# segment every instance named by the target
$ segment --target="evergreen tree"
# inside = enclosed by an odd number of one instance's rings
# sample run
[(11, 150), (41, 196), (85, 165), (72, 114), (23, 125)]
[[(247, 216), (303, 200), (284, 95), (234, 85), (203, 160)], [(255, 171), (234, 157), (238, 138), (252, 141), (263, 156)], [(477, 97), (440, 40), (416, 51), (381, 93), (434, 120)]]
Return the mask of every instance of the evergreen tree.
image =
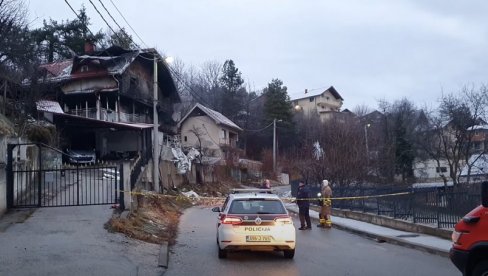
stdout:
[(289, 97), (287, 93), (287, 87), (283, 86), (283, 82), (278, 79), (273, 79), (268, 85), (268, 87), (264, 89), (263, 93), (266, 98), (264, 106), (265, 116), (265, 121), (269, 123), (273, 121), (273, 119), (281, 120), (284, 125), (291, 126), (293, 125), (293, 121), (292, 106)]
[(83, 6), (78, 13), (79, 17), (72, 20), (67, 20), (60, 23), (51, 19), (43, 22), (44, 26), (32, 31), (32, 35), (36, 43), (41, 60), (47, 62), (51, 62), (62, 59), (69, 58), (76, 54), (80, 55), (84, 53), (84, 43), (89, 40), (96, 43), (104, 37), (103, 33), (99, 32), (93, 35), (88, 31), (88, 26), (90, 25), (90, 21)]
[[(280, 148), (287, 148), (295, 143), (295, 126), (293, 121), (292, 106), (287, 91), (287, 87), (283, 86), (283, 82), (278, 79), (273, 79), (263, 91), (263, 94), (266, 99), (264, 105), (264, 121), (266, 125), (270, 123), (275, 119), (277, 120), (277, 138)], [(272, 136), (272, 132), (270, 131), (266, 133)], [(265, 140), (270, 140), (272, 144), (272, 138)]]
[(134, 44), (132, 36), (126, 32), (125, 27), (114, 32), (110, 31), (107, 33), (105, 37), (100, 43), (101, 48), (107, 48), (113, 46), (117, 46), (126, 49), (135, 49), (137, 48), (136, 44)]
[(220, 83), (222, 87), (222, 92), (220, 109), (219, 111), (232, 120), (236, 119), (240, 113), (244, 111), (244, 103), (243, 99), (248, 95), (243, 85), (244, 82), (241, 76), (241, 73), (232, 60), (226, 60), (222, 68), (222, 74), (220, 78)]

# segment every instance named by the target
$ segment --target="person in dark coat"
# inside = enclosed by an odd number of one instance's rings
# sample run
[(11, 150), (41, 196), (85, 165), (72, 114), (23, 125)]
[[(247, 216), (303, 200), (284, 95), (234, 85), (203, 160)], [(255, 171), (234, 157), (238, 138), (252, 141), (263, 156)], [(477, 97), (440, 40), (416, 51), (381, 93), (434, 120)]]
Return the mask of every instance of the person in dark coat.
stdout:
[(296, 199), (297, 199), (297, 203), (299, 210), (299, 217), (301, 226), (298, 230), (309, 230), (312, 228), (311, 223), (311, 221), (309, 213), (309, 204), (310, 206), (309, 197), (310, 199), (309, 191), (308, 187), (306, 187), (304, 182), (300, 182), (299, 184), (298, 191)]

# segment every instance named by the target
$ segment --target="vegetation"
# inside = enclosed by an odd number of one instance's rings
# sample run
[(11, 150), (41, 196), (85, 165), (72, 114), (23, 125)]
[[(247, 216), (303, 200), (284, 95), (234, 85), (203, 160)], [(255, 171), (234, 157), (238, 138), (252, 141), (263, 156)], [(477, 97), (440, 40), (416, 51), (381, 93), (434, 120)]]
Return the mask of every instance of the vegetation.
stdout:
[[(466, 164), (470, 172), (476, 161), (471, 159), (472, 153), (484, 154), (487, 147), (478, 147), (473, 138), (478, 132), (472, 127), (487, 123), (487, 87), (466, 88), (458, 93), (442, 95), (437, 108), (430, 110), (418, 107), (406, 99), (391, 102), (381, 101), (378, 105), (380, 117), (369, 119), (370, 111), (366, 106), (358, 107), (356, 114), (339, 114), (330, 120), (323, 122), (315, 115), (294, 114), (284, 81), (273, 78), (263, 90), (256, 90), (244, 81), (243, 74), (231, 58), (221, 63), (216, 61), (204, 63), (200, 68), (188, 67), (179, 60), (172, 65), (172, 71), (183, 100), (182, 114), (198, 102), (223, 114), (244, 129), (239, 138), (240, 146), (248, 157), (269, 163), (273, 141), (273, 120), (277, 121), (278, 169), (309, 181), (316, 181), (327, 178), (341, 186), (356, 185), (363, 183), (411, 183), (415, 181), (414, 166), (420, 160), (435, 160), (439, 169), (445, 161), (450, 170), (440, 176), (444, 182), (459, 183), (461, 170)], [(24, 1), (0, 0), (0, 87), (7, 87), (11, 92), (10, 98), (17, 100), (11, 116), (16, 119), (17, 135), (27, 135), (36, 141), (48, 142), (57, 140), (57, 134), (40, 126), (29, 125), (29, 115), (35, 117), (35, 100), (43, 97), (44, 92), (37, 84), (38, 76), (35, 69), (41, 63), (56, 61), (84, 53), (84, 43), (89, 40), (104, 48), (114, 45), (133, 49), (137, 47), (125, 29), (107, 32), (100, 31), (93, 33), (89, 32), (90, 20), (83, 6), (78, 12), (78, 17), (59, 21), (52, 19), (44, 21), (43, 26), (36, 29), (29, 29)], [(21, 81), (31, 79), (30, 92), (18, 93)], [(322, 151), (320, 155), (314, 155), (318, 146)]]

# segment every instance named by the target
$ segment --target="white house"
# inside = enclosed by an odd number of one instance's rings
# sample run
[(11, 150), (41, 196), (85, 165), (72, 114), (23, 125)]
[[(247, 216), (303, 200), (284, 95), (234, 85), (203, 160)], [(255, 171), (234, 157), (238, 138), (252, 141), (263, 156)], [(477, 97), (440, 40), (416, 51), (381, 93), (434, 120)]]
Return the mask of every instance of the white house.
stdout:
[(181, 141), (183, 148), (194, 147), (203, 151), (205, 156), (210, 157), (226, 158), (227, 149), (237, 149), (238, 134), (243, 130), (229, 119), (220, 113), (197, 103), (180, 121), (178, 124), (178, 128), (180, 129)]
[(298, 112), (302, 112), (306, 115), (309, 116), (314, 113), (318, 113), (322, 121), (325, 121), (331, 118), (334, 114), (338, 114), (343, 104), (344, 99), (341, 96), (333, 86), (331, 86), (324, 91), (319, 92), (311, 93), (306, 90), (304, 94), (291, 96), (291, 101), (294, 109)]

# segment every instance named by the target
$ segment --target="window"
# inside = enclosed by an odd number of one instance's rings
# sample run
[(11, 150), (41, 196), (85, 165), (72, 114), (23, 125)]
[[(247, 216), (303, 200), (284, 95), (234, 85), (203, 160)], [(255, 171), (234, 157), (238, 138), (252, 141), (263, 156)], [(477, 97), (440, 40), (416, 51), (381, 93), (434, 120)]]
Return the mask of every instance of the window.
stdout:
[(88, 70), (88, 66), (87, 65), (83, 65), (80, 70), (80, 72), (87, 72)]
[(221, 128), (220, 137), (222, 139), (226, 139), (227, 133), (226, 135), (226, 130), (222, 129)]
[(474, 145), (474, 149), (476, 150), (480, 150), (481, 148), (481, 143), (477, 142), (475, 142)]
[(311, 102), (315, 101), (314, 100), (314, 97), (310, 97), (309, 100)]
[(436, 172), (439, 173), (445, 173), (447, 172), (447, 168), (445, 167), (436, 167)]
[(326, 98), (328, 101), (330, 99), (328, 95)]
[(286, 214), (286, 210), (284, 208), (282, 203), (278, 200), (274, 200), (254, 199), (251, 200), (247, 199), (241, 200), (235, 200), (231, 203), (229, 211), (230, 214)]
[(187, 136), (184, 136), (184, 142), (187, 142)]

